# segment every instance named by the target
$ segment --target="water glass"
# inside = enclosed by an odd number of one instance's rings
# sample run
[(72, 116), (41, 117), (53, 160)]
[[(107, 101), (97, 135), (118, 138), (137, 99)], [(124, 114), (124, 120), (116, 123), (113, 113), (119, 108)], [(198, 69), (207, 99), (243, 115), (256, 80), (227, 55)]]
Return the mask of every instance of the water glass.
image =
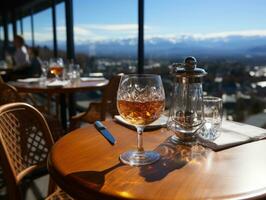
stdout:
[(80, 81), (80, 65), (78, 64), (70, 64), (69, 69), (69, 73), (68, 73), (70, 81), (72, 84), (78, 84)]
[(41, 68), (42, 72), (41, 77), (43, 77), (47, 78), (48, 73), (49, 63), (48, 61), (42, 61), (41, 64)]
[(40, 78), (40, 85), (46, 85), (47, 78), (48, 74), (49, 62), (47, 61), (42, 61), (41, 64), (41, 70), (42, 72)]
[(222, 99), (218, 97), (210, 96), (206, 96), (203, 98), (204, 112), (204, 118), (205, 122), (204, 126), (200, 129), (199, 134), (199, 135), (205, 139), (213, 141), (214, 140), (220, 135), (219, 129), (220, 129), (222, 122), (223, 109), (222, 108)]

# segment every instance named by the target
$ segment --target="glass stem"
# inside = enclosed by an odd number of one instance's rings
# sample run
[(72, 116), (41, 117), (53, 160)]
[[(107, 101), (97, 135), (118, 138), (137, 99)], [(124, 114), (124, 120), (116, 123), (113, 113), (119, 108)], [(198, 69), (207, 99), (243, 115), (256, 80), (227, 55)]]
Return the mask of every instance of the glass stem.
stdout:
[(142, 137), (144, 128), (143, 126), (138, 126), (136, 127), (137, 129), (137, 136), (138, 134), (137, 139), (137, 151), (140, 153), (144, 151), (143, 144), (143, 135)]

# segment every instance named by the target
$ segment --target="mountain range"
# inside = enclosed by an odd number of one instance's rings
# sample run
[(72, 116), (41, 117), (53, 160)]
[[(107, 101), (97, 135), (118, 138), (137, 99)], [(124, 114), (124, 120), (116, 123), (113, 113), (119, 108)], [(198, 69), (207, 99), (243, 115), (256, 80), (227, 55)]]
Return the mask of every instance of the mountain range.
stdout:
[[(193, 37), (187, 36), (182, 37), (174, 37), (170, 38), (156, 37), (150, 38), (145, 40), (145, 55), (153, 57), (164, 57), (169, 58), (175, 56), (193, 55), (198, 56), (247, 56), (266, 56), (266, 36), (231, 36), (220, 38), (215, 38), (197, 39)], [(119, 39), (96, 41), (85, 41), (76, 43), (75, 47), (75, 51), (84, 53), (89, 55), (106, 56), (111, 56), (118, 57), (125, 56), (136, 57), (137, 53), (137, 38), (127, 38), (125, 39)], [(65, 48), (62, 42), (59, 42), (59, 48)]]

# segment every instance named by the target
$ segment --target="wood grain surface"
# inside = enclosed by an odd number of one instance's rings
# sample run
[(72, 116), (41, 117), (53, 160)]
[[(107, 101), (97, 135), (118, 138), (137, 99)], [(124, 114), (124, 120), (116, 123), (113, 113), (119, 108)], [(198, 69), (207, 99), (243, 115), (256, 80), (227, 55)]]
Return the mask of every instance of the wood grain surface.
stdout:
[(136, 132), (120, 125), (112, 121), (103, 122), (117, 140), (117, 144), (112, 146), (102, 137), (92, 125), (78, 129), (66, 135), (55, 144), (51, 150), (48, 162), (48, 166), (50, 174), (60, 187), (77, 199), (137, 199), (154, 200), (159, 199), (166, 200), (189, 199), (225, 199), (266, 198), (266, 141), (264, 140), (243, 145), (217, 152), (199, 146), (193, 147), (182, 145), (174, 145), (168, 140), (172, 133), (163, 128), (158, 130), (149, 131), (144, 133), (144, 146), (146, 150), (157, 150), (161, 155), (161, 159), (154, 164), (140, 167), (133, 167), (119, 163), (119, 153), (136, 148)]

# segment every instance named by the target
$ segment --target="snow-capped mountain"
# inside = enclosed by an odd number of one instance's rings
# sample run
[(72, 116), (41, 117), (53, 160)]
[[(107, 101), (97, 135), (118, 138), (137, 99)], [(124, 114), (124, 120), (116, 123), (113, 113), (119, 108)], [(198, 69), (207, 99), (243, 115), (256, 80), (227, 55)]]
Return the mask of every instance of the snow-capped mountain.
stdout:
[[(234, 55), (247, 56), (245, 55), (253, 56), (257, 55), (262, 56), (266, 56), (266, 36), (240, 36), (235, 35), (231, 36), (219, 38), (203, 38), (201, 39), (190, 36), (174, 37), (169, 38), (163, 37), (154, 37), (145, 39), (145, 53), (147, 56), (160, 57), (169, 57), (181, 55), (190, 55), (221, 56), (227, 56)], [(128, 38), (126, 39), (118, 39), (95, 41), (85, 41), (76, 43), (75, 48), (76, 52), (80, 52), (85, 53), (89, 55), (108, 56), (129, 56), (134, 57), (137, 55), (137, 51), (138, 43), (137, 38)], [(62, 41), (60, 42), (58, 47), (63, 47)]]

